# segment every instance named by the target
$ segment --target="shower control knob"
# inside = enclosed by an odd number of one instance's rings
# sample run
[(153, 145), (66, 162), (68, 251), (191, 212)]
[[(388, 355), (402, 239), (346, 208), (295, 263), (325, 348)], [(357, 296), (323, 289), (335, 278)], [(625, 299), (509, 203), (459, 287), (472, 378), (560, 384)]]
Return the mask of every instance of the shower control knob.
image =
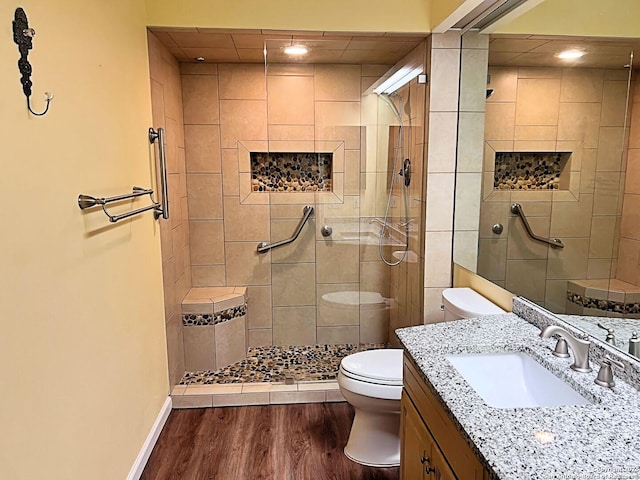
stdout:
[(329, 225), (325, 225), (321, 227), (321, 233), (323, 237), (327, 237), (331, 236), (333, 231), (332, 227), (328, 226)]
[(503, 231), (503, 225), (499, 223), (497, 223), (492, 226), (492, 232), (495, 234), (501, 234)]

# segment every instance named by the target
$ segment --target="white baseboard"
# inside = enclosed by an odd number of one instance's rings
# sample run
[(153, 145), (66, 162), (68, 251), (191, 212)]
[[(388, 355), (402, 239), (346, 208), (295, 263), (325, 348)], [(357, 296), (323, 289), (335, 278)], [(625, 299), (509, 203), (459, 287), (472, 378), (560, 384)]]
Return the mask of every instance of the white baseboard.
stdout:
[(127, 477), (127, 480), (139, 480), (166, 421), (172, 409), (172, 400), (169, 395), (166, 400), (159, 413), (141, 449)]

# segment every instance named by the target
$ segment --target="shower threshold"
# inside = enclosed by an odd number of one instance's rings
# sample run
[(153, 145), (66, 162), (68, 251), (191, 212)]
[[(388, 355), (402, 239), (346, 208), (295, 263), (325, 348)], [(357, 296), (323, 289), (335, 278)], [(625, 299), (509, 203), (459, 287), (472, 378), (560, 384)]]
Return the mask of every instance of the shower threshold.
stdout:
[(186, 372), (179, 384), (174, 387), (171, 395), (174, 408), (192, 408), (226, 406), (344, 401), (337, 383), (337, 378), (340, 362), (345, 356), (364, 350), (389, 347), (384, 344), (342, 344), (336, 345), (278, 346), (253, 347), (248, 350), (247, 357), (243, 360), (217, 370)]

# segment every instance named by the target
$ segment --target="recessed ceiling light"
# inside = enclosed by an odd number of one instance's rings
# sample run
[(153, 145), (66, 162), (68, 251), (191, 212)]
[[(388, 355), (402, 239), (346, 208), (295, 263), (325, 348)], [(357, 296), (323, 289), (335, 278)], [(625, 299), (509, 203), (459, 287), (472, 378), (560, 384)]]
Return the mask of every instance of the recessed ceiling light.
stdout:
[(579, 58), (585, 55), (585, 52), (580, 50), (572, 49), (573, 50), (568, 50), (561, 52), (556, 55), (558, 58), (565, 59), (574, 59)]
[(205, 60), (205, 58), (201, 56), (200, 56), (193, 59), (197, 62), (204, 62)]
[(295, 56), (299, 56), (307, 54), (309, 50), (306, 46), (302, 45), (292, 45), (284, 48), (284, 52), (288, 55)]

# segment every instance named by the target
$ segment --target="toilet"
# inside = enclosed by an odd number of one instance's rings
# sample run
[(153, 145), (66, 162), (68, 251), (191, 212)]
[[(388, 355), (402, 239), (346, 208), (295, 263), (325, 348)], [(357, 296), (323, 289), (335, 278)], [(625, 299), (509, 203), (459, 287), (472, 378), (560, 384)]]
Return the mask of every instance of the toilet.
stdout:
[[(377, 349), (355, 353), (342, 359), (338, 375), (339, 388), (346, 401), (354, 407), (355, 415), (347, 444), (344, 449), (345, 455), (350, 459), (363, 465), (377, 467), (387, 467), (398, 466), (400, 462), (400, 401), (402, 390), (403, 349)], [(470, 288), (450, 288), (444, 290), (442, 295), (445, 313), (445, 321), (505, 313), (503, 310)]]
[(400, 462), (400, 443), (399, 438), (400, 416), (400, 401), (402, 389), (403, 349), (375, 349), (352, 354), (342, 359), (338, 375), (339, 388), (346, 401), (354, 407), (355, 415), (347, 444), (344, 449), (345, 455), (350, 459), (363, 465), (377, 467), (387, 467), (398, 466)]
[(467, 287), (461, 287), (459, 288), (448, 288), (443, 291), (442, 296), (444, 311), (444, 320), (447, 321), (466, 318), (474, 318), (486, 315), (502, 314), (506, 313), (505, 311), (472, 289)]

